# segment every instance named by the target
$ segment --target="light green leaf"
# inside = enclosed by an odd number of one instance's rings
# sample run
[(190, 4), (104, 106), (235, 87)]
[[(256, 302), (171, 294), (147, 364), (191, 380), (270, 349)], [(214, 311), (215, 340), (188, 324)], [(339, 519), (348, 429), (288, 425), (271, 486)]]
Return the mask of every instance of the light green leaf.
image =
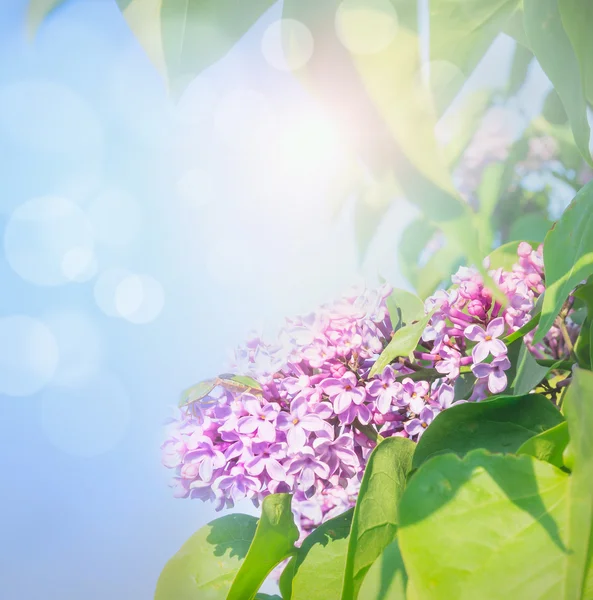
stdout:
[(564, 422), (529, 439), (519, 447), (516, 454), (526, 454), (534, 457), (541, 461), (548, 462), (558, 468), (564, 467), (563, 457), (563, 453), (569, 441), (568, 423)]
[(593, 181), (580, 190), (554, 227), (546, 236), (544, 244), (544, 266), (546, 281), (546, 291), (543, 303), (541, 321), (533, 339), (535, 343), (541, 341), (552, 325), (564, 302), (575, 286), (593, 274)]
[(524, 0), (524, 21), (525, 29), (531, 48), (543, 69), (553, 84), (561, 99), (569, 119), (576, 144), (586, 161), (592, 164), (589, 148), (590, 131), (586, 115), (587, 108), (585, 96), (581, 81), (580, 68), (571, 43), (562, 25), (557, 0)]
[(500, 163), (494, 163), (487, 166), (484, 171), (477, 192), (479, 203), (479, 210), (476, 216), (476, 226), (479, 231), (479, 238), (483, 255), (488, 254), (492, 248), (494, 233), (492, 226), (492, 217), (500, 197), (502, 177), (504, 169), (504, 164)]
[(292, 591), (291, 600), (340, 600), (348, 545), (348, 540), (353, 512), (352, 508), (341, 515), (325, 522), (312, 532), (304, 541), (296, 556), (295, 568), (292, 583)]
[[(566, 125), (568, 121), (568, 116), (557, 91), (553, 87), (546, 97), (542, 109), (542, 115), (550, 124), (558, 126)], [(570, 142), (574, 143), (572, 137)]]
[(30, 39), (34, 38), (40, 25), (47, 17), (51, 13), (62, 4), (63, 4), (68, 0), (29, 0), (27, 11), (26, 22), (27, 34)]
[(579, 61), (582, 83), (588, 102), (593, 103), (593, 40), (590, 27), (593, 22), (593, 4), (588, 0), (558, 0), (558, 5), (564, 28), (572, 44), (575, 53)]
[(355, 600), (359, 594), (360, 587), (369, 569), (386, 548), (395, 540), (398, 520), (397, 507), (406, 484), (406, 478), (411, 468), (415, 444), (406, 438), (392, 437), (380, 442), (371, 455), (365, 471), (353, 517), (344, 578), (342, 600)]
[(251, 516), (238, 514), (230, 514), (215, 520), (199, 530), (186, 542), (175, 556), (167, 563), (158, 580), (154, 600), (196, 600), (225, 600), (235, 577), (247, 553), (256, 530), (257, 519)]
[(552, 222), (543, 215), (538, 213), (531, 213), (522, 216), (511, 224), (509, 235), (509, 241), (516, 241), (531, 240), (538, 243), (543, 243), (546, 234), (552, 226)]
[(420, 298), (404, 289), (394, 288), (386, 302), (394, 332), (403, 326), (416, 320), (424, 314), (424, 305)]
[[(577, 299), (582, 300), (585, 305), (587, 311), (587, 315), (582, 324), (580, 333), (574, 348), (574, 353), (578, 360), (579, 366), (589, 369), (593, 369), (593, 353), (592, 349), (593, 339), (593, 282), (590, 277), (587, 284), (580, 287), (575, 291), (574, 295)], [(573, 320), (573, 314), (571, 314), (571, 320)]]
[(283, 600), (291, 600), (292, 592), (292, 580), (294, 575), (294, 571), (296, 562), (296, 556), (293, 556), (289, 561), (283, 570), (280, 576), (279, 581), (279, 587)]
[(569, 519), (567, 543), (571, 551), (567, 557), (567, 570), (564, 600), (570, 600), (574, 598), (591, 598), (593, 594), (593, 491), (591, 484), (593, 473), (593, 416), (593, 373), (575, 367), (572, 383), (567, 390), (563, 406), (569, 429), (571, 452), (573, 456), (572, 472), (569, 489)]
[(381, 555), (372, 565), (363, 581), (358, 597), (361, 600), (406, 600), (406, 596), (407, 576), (397, 540), (387, 546)]
[(272, 569), (295, 551), (294, 544), (298, 539), (299, 535), (291, 510), (291, 494), (273, 494), (264, 498), (262, 505), (262, 513), (252, 543), (227, 595), (227, 600), (248, 600), (254, 596)]
[(515, 49), (509, 78), (507, 95), (511, 96), (515, 95), (520, 90), (524, 83), (530, 66), (534, 57), (532, 52), (528, 48), (521, 44), (517, 43)]
[(426, 430), (418, 442), (413, 459), (413, 467), (417, 468), (434, 455), (450, 452), (463, 455), (477, 448), (482, 448), (492, 452), (513, 453), (528, 439), (561, 423), (563, 418), (560, 412), (543, 396), (536, 394), (528, 394), (521, 396), (500, 396), (477, 403), (466, 403), (454, 406), (439, 414)]
[[(424, 464), (410, 480), (400, 503), (400, 523), (398, 538), (409, 579), (418, 598), (425, 600), (527, 599), (554, 600), (562, 598), (563, 579), (567, 549), (563, 540), (567, 527), (567, 493), (569, 476), (548, 463), (538, 461), (530, 456), (492, 455), (478, 449), (462, 459), (450, 454), (436, 457)], [(572, 600), (582, 596), (573, 594)]]
[(527, 394), (535, 388), (546, 376), (549, 370), (548, 368), (538, 364), (524, 342), (523, 338), (519, 338), (508, 346), (508, 357), (511, 362), (511, 369), (506, 372), (509, 384), (508, 389), (515, 395), (522, 395)]
[(458, 0), (431, 0), (430, 5), (430, 61), (443, 61), (455, 67), (464, 76), (452, 82), (450, 89), (445, 91), (446, 96), (440, 100), (446, 106), (472, 72), (496, 37), (501, 32), (519, 4), (518, 0), (466, 0), (462, 2)]
[[(198, 383), (182, 392), (178, 405), (181, 408), (185, 406), (188, 406), (196, 402), (200, 403), (202, 401), (213, 391), (216, 386), (216, 379), (210, 379)], [(210, 404), (210, 401), (205, 403)]]
[(406, 357), (415, 349), (424, 330), (431, 316), (430, 314), (416, 322), (408, 325), (396, 331), (388, 345), (383, 351), (373, 366), (368, 376), (371, 377), (382, 372), (385, 367), (398, 357)]

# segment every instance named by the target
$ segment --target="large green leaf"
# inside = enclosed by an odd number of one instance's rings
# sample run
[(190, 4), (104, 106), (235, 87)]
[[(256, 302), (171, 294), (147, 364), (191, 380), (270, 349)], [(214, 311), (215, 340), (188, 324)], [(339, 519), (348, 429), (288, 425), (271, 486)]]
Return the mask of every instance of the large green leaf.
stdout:
[(362, 584), (358, 597), (361, 600), (406, 600), (407, 575), (397, 540), (395, 540), (385, 548), (381, 555), (373, 564), (370, 568)]
[(203, 70), (227, 54), (230, 49), (276, 0), (195, 0), (116, 0), (131, 28), (158, 69), (165, 74), (171, 88), (175, 94), (180, 94), (188, 84), (192, 80)]
[(589, 103), (593, 102), (593, 38), (590, 27), (593, 22), (593, 4), (588, 0), (558, 0), (558, 5), (564, 28), (571, 42), (579, 62), (584, 91)]
[(353, 513), (353, 508), (340, 515), (325, 522), (312, 532), (304, 541), (296, 556), (292, 586), (291, 600), (340, 600), (343, 581), (344, 570), (348, 548), (348, 540)]
[(546, 291), (543, 303), (541, 320), (533, 341), (540, 342), (553, 324), (565, 301), (575, 286), (593, 274), (593, 182), (590, 182), (580, 190), (554, 227), (546, 236), (544, 244), (544, 262), (546, 282)]
[(198, 530), (167, 563), (158, 580), (154, 600), (196, 600), (225, 600), (235, 577), (247, 554), (257, 526), (257, 519), (251, 516), (238, 514), (231, 514), (215, 520)]
[(593, 477), (593, 413), (593, 373), (577, 368), (574, 371), (573, 381), (566, 394), (563, 407), (568, 424), (573, 461), (569, 489), (569, 504), (570, 508), (567, 543), (571, 551), (567, 557), (567, 570), (564, 600), (593, 597), (593, 488), (591, 484)]
[(479, 210), (476, 216), (476, 226), (479, 232), (479, 240), (483, 255), (488, 254), (492, 248), (495, 232), (493, 229), (493, 215), (500, 197), (502, 178), (504, 167), (503, 163), (492, 163), (485, 168), (479, 185), (477, 191), (479, 202)]
[[(519, 4), (518, 0), (432, 0), (430, 4), (430, 61), (445, 61), (456, 66), (467, 79), (496, 37), (501, 32)], [(441, 100), (445, 107), (457, 92), (464, 79), (460, 79), (457, 86), (453, 80), (451, 87), (443, 92), (449, 94)]]
[[(528, 456), (492, 455), (479, 449), (461, 459), (453, 455), (438, 456), (424, 464), (411, 479), (400, 502), (400, 522), (398, 538), (407, 573), (417, 597), (423, 600), (466, 600), (523, 599), (556, 600), (563, 597), (563, 579), (567, 549), (563, 540), (567, 527), (567, 493), (569, 476), (551, 465)], [(573, 600), (582, 596), (572, 595)]]
[[(519, 259), (517, 252), (519, 243), (526, 240), (510, 241), (502, 245), (497, 248), (489, 254), (490, 269), (496, 269), (501, 268), (506, 271), (511, 271), (514, 264), (518, 263)], [(539, 245), (531, 240), (527, 242), (535, 248)]]
[(30, 38), (34, 37), (39, 27), (46, 17), (59, 6), (68, 0), (29, 0), (27, 11), (26, 21), (27, 33)]
[(294, 552), (294, 544), (300, 536), (291, 511), (291, 494), (274, 494), (264, 498), (262, 505), (262, 513), (252, 543), (227, 595), (227, 600), (248, 600), (254, 596), (267, 576), (275, 566)]
[(408, 439), (400, 437), (391, 437), (380, 442), (371, 455), (365, 471), (353, 517), (344, 578), (342, 600), (353, 600), (357, 598), (362, 583), (368, 570), (384, 551), (395, 539), (398, 520), (397, 507), (406, 484), (406, 478), (411, 468), (415, 444)]
[(515, 95), (521, 88), (525, 82), (529, 67), (532, 62), (534, 57), (532, 52), (528, 48), (521, 44), (517, 43), (514, 52), (509, 79), (507, 92), (509, 96)]
[(454, 406), (439, 414), (426, 430), (417, 445), (413, 461), (415, 469), (434, 455), (450, 452), (463, 455), (477, 448), (483, 448), (492, 452), (513, 453), (528, 439), (562, 422), (563, 418), (559, 411), (543, 396), (536, 394), (527, 394), (523, 396), (502, 396), (476, 403), (466, 403)]
[(575, 297), (582, 301), (585, 305), (587, 315), (582, 324), (580, 333), (574, 348), (574, 352), (581, 367), (589, 369), (593, 369), (593, 353), (592, 349), (593, 343), (593, 282), (590, 277), (587, 284), (578, 288), (575, 292)]
[(292, 580), (294, 575), (294, 571), (296, 560), (296, 556), (293, 556), (288, 562), (282, 572), (278, 583), (279, 587), (283, 600), (291, 600), (292, 592)]
[(526, 454), (534, 457), (542, 461), (548, 462), (559, 468), (564, 467), (563, 457), (563, 453), (569, 441), (568, 423), (564, 422), (544, 432), (529, 439), (517, 449), (517, 454)]
[(511, 224), (509, 235), (509, 241), (514, 241), (533, 240), (534, 242), (543, 243), (544, 239), (552, 224), (547, 217), (542, 214), (536, 213), (531, 213), (522, 216)]
[(371, 377), (382, 372), (385, 367), (398, 357), (406, 357), (415, 349), (424, 330), (431, 316), (430, 313), (423, 318), (402, 328), (395, 332), (390, 342), (380, 355), (374, 364), (368, 376)]
[(524, 21), (525, 29), (531, 48), (543, 69), (551, 81), (561, 99), (569, 119), (576, 144), (584, 158), (591, 164), (589, 145), (590, 130), (587, 119), (587, 105), (581, 79), (580, 68), (571, 43), (562, 25), (557, 0), (524, 0)]

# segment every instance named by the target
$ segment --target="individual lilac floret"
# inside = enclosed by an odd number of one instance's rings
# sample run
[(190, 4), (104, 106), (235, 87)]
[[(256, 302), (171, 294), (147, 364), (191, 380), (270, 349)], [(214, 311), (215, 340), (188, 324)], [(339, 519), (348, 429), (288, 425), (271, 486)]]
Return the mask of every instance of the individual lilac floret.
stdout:
[(376, 406), (378, 411), (384, 415), (388, 412), (393, 402), (402, 391), (402, 384), (395, 381), (395, 375), (392, 367), (388, 365), (383, 371), (379, 379), (375, 379), (367, 384), (367, 392), (373, 397), (377, 398)]
[(278, 417), (278, 429), (285, 432), (289, 450), (294, 453), (300, 451), (305, 445), (308, 439), (310, 432), (325, 430), (327, 424), (318, 416), (314, 414), (308, 414), (308, 405), (306, 397), (302, 396), (295, 399), (290, 406), (290, 412), (282, 412)]
[(438, 410), (425, 405), (418, 417), (410, 420), (405, 426), (405, 431), (411, 436), (415, 436), (419, 439), (428, 425), (432, 422), (438, 412)]
[(272, 403), (262, 406), (259, 400), (253, 396), (249, 396), (243, 403), (245, 408), (250, 415), (242, 417), (238, 420), (238, 431), (241, 433), (252, 433), (256, 431), (260, 440), (271, 442), (275, 441), (276, 437), (276, 422), (279, 412), (279, 405)]
[(493, 359), (492, 363), (479, 363), (472, 366), (472, 370), (475, 376), (479, 379), (486, 379), (488, 388), (492, 394), (499, 394), (507, 387), (507, 377), (505, 371), (510, 368), (511, 364), (507, 356), (503, 355)]
[(478, 342), (472, 351), (472, 358), (475, 363), (482, 363), (491, 353), (494, 358), (507, 354), (507, 348), (503, 341), (498, 338), (504, 334), (504, 320), (501, 316), (492, 320), (488, 325), (485, 332), (483, 328), (475, 324), (469, 325), (464, 331), (465, 337), (471, 341)]
[(328, 378), (321, 382), (321, 388), (329, 397), (332, 401), (335, 413), (340, 417), (341, 422), (350, 424), (358, 415), (362, 422), (370, 422), (370, 411), (361, 405), (367, 396), (365, 390), (361, 387), (357, 386), (357, 379), (354, 373), (348, 371), (340, 379), (334, 378)]

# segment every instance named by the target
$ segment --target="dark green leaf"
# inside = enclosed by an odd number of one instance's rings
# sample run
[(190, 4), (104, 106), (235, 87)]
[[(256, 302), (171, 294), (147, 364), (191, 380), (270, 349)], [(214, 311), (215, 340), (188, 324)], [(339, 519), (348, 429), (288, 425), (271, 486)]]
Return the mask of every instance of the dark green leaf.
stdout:
[(283, 600), (280, 596), (276, 595), (271, 595), (263, 593), (259, 593), (255, 596), (255, 600)]
[[(593, 337), (593, 282), (590, 277), (587, 284), (577, 288), (574, 295), (576, 299), (581, 300), (584, 304), (587, 311), (587, 315), (582, 324), (581, 331), (574, 348), (574, 351), (580, 367), (589, 369), (593, 369), (593, 353), (592, 349)], [(571, 320), (574, 320), (574, 315), (571, 313)]]
[(294, 571), (296, 562), (296, 557), (292, 557), (289, 561), (283, 570), (281, 575), (279, 579), (279, 587), (283, 600), (291, 600), (292, 592), (292, 580), (294, 575)]
[(509, 383), (509, 390), (515, 395), (523, 395), (528, 393), (534, 389), (546, 376), (549, 370), (547, 367), (540, 366), (527, 347), (521, 337), (508, 346), (508, 357), (511, 362), (511, 368), (507, 372), (507, 376)]
[(447, 452), (463, 455), (477, 448), (483, 448), (492, 452), (513, 453), (529, 438), (557, 425), (563, 421), (563, 417), (546, 397), (536, 394), (529, 394), (522, 396), (500, 396), (477, 403), (466, 403), (454, 406), (439, 414), (426, 430), (417, 445), (413, 461), (413, 467), (417, 468), (432, 456)]
[(371, 455), (365, 471), (353, 517), (344, 578), (342, 600), (353, 600), (357, 598), (362, 583), (370, 567), (390, 544), (395, 540), (398, 519), (397, 506), (406, 484), (406, 478), (411, 468), (415, 444), (406, 438), (392, 437), (380, 442)]
[(531, 48), (543, 69), (553, 84), (561, 99), (569, 119), (576, 144), (584, 158), (591, 163), (589, 148), (590, 131), (587, 119), (587, 106), (581, 80), (579, 65), (571, 43), (563, 27), (558, 7), (557, 0), (524, 0), (524, 21), (525, 29)]
[(551, 231), (547, 234), (544, 244), (544, 259), (546, 283), (546, 291), (543, 303), (541, 320), (533, 342), (541, 341), (554, 322), (568, 296), (577, 284), (593, 274), (593, 181), (581, 189)]
[[(524, 240), (517, 241), (512, 241), (504, 244), (495, 249), (489, 256), (490, 264), (490, 269), (496, 269), (501, 268), (505, 271), (511, 271), (514, 264), (518, 263), (519, 259), (517, 251), (520, 241), (526, 241)], [(535, 249), (539, 245), (533, 241), (528, 241)]]
[(305, 539), (297, 554), (293, 579), (291, 600), (340, 600), (348, 546), (348, 540), (353, 512), (353, 508), (344, 513), (322, 524)]
[(593, 409), (593, 373), (575, 367), (572, 383), (567, 390), (563, 407), (568, 424), (571, 452), (573, 456), (572, 472), (569, 489), (569, 503), (570, 511), (567, 544), (571, 550), (567, 558), (567, 570), (564, 600), (575, 598), (591, 598), (593, 594), (593, 490), (591, 484), (593, 473)]
[(235, 577), (243, 562), (256, 531), (257, 519), (251, 516), (238, 514), (231, 514), (215, 520), (199, 530), (186, 542), (175, 556), (167, 563), (158, 580), (154, 600), (196, 600), (225, 600)]
[(538, 461), (530, 456), (492, 455), (479, 449), (460, 459), (454, 455), (437, 456), (423, 465), (410, 480), (400, 503), (400, 522), (398, 538), (409, 579), (416, 597), (423, 600), (533, 599), (581, 598), (581, 595), (563, 596), (563, 580), (567, 550), (563, 540), (567, 525), (567, 491), (569, 487), (569, 476), (548, 463)]
[(476, 377), (471, 372), (462, 374), (456, 379), (454, 387), (454, 396), (455, 400), (468, 399), (472, 392), (476, 381)]
[(517, 451), (517, 454), (526, 454), (534, 457), (539, 460), (547, 462), (559, 468), (564, 467), (563, 454), (569, 440), (568, 426), (565, 421), (556, 426), (527, 440)]
[(416, 322), (408, 325), (396, 331), (388, 345), (383, 351), (373, 366), (368, 376), (371, 377), (382, 372), (384, 368), (398, 357), (406, 357), (415, 349), (424, 330), (431, 316), (430, 314)]
[(264, 498), (262, 505), (262, 513), (252, 543), (228, 593), (227, 600), (247, 600), (253, 597), (274, 567), (293, 553), (294, 544), (300, 536), (291, 511), (291, 494), (273, 494)]
[(358, 596), (359, 600), (406, 600), (406, 596), (407, 576), (398, 544), (397, 540), (387, 546), (381, 555), (373, 564), (369, 570), (363, 582)]
[(507, 92), (509, 96), (515, 95), (524, 84), (531, 63), (534, 57), (532, 52), (528, 48), (521, 44), (517, 43), (515, 49), (512, 63)]

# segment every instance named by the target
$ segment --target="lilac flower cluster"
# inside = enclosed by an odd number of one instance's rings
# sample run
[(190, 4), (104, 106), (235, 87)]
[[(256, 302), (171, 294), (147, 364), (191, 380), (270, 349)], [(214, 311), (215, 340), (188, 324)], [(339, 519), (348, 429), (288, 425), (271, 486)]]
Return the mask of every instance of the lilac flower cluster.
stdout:
[[(289, 320), (274, 346), (256, 337), (236, 352), (234, 371), (254, 379), (259, 387), (237, 390), (218, 386), (201, 402), (194, 402), (169, 424), (168, 438), (162, 447), (164, 464), (177, 472), (172, 482), (175, 495), (214, 501), (219, 509), (248, 498), (257, 505), (267, 494), (285, 491), (294, 493), (293, 505), (303, 532), (353, 505), (369, 453), (376, 444), (376, 436), (405, 436), (417, 441), (438, 413), (457, 403), (478, 400), (503, 391), (507, 385), (506, 371), (510, 368), (504, 336), (525, 324), (537, 298), (543, 291), (541, 248), (536, 251), (523, 242), (518, 249), (518, 261), (511, 271), (493, 270), (490, 274), (509, 300), (505, 309), (494, 298), (476, 269), (461, 268), (453, 278), (454, 287), (447, 291), (439, 291), (426, 301), (425, 312), (432, 315), (412, 360), (402, 357), (377, 376), (369, 377), (372, 366), (391, 339), (393, 329), (386, 301), (391, 291), (388, 287), (351, 295), (308, 316)], [(473, 389), (464, 399), (455, 395), (455, 383), (462, 374), (475, 380)]]

